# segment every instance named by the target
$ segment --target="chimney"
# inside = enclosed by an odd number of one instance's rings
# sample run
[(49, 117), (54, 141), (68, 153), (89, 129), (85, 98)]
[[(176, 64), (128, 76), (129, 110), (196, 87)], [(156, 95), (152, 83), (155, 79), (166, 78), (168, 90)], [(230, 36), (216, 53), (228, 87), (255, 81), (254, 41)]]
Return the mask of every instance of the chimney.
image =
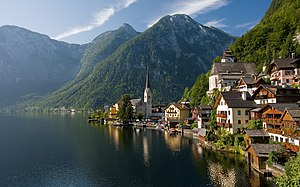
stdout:
[(245, 102), (247, 99), (247, 93), (248, 92), (244, 91), (240, 94), (242, 95), (242, 98)]
[(295, 53), (293, 53), (291, 55), (293, 60), (294, 58), (295, 60)]

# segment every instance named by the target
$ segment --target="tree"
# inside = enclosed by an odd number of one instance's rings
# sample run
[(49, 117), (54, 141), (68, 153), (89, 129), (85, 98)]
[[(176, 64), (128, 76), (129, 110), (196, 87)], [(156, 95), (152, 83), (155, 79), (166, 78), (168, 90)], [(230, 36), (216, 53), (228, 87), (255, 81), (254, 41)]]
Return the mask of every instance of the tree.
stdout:
[(277, 177), (276, 180), (276, 184), (281, 187), (282, 186), (289, 186), (296, 187), (300, 186), (300, 152), (298, 152), (298, 154), (295, 158), (291, 158), (286, 164), (285, 167), (285, 171), (283, 175), (284, 176)]
[(117, 117), (122, 120), (123, 124), (125, 123), (129, 123), (127, 122), (132, 121), (133, 117), (133, 109), (132, 105), (130, 101), (130, 97), (129, 94), (125, 94), (123, 95), (122, 96), (120, 102), (120, 106), (118, 111), (117, 113)]
[(137, 118), (140, 122), (143, 118), (143, 115), (140, 113), (138, 113)]
[(262, 124), (262, 120), (251, 120), (250, 119), (249, 124), (247, 128), (247, 129), (251, 129), (249, 130), (254, 129), (262, 129), (263, 128)]

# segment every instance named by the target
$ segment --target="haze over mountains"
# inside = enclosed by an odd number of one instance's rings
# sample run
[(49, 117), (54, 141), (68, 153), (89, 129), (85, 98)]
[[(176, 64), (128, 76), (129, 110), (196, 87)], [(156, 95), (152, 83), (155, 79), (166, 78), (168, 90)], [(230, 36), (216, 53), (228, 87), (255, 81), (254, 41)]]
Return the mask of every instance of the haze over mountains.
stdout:
[[(144, 89), (146, 68), (149, 66), (154, 103), (175, 101), (179, 99), (185, 87), (190, 87), (195, 81), (198, 75), (209, 70), (213, 59), (220, 54), (236, 39), (218, 29), (204, 26), (198, 23), (186, 15), (165, 16), (156, 24), (142, 33), (137, 32), (128, 24), (122, 25), (119, 29), (101, 34), (89, 44), (83, 46), (65, 43), (53, 40), (46, 36), (15, 27), (7, 26), (0, 28), (0, 70), (4, 71), (3, 78), (0, 82), (1, 88), (9, 88), (10, 92), (1, 92), (1, 106), (15, 104), (16, 101), (25, 101), (25, 95), (41, 96), (58, 88), (55, 92), (41, 99), (34, 107), (45, 108), (67, 107), (84, 108), (95, 107), (116, 102), (123, 93), (130, 93), (132, 97), (141, 97)], [(12, 92), (16, 94), (7, 101), (3, 102)], [(18, 88), (18, 84), (25, 88), (14, 92)]]
[(51, 39), (47, 36), (14, 26), (2, 26), (0, 29), (0, 89), (0, 106), (13, 105), (24, 100), (53, 91), (69, 81), (75, 78), (80, 68), (80, 62), (86, 46), (83, 46), (56, 41)]

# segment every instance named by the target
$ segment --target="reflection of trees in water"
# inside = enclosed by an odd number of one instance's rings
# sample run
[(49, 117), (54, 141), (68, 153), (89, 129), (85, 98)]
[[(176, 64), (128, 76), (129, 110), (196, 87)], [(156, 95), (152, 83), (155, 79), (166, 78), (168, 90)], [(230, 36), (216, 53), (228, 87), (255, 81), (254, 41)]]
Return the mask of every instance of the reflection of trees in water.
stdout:
[(250, 170), (244, 158), (240, 155), (233, 154), (229, 153), (224, 153), (216, 152), (209, 150), (205, 149), (201, 151), (203, 157), (208, 163), (208, 175), (211, 181), (214, 186), (220, 186), (224, 187), (231, 186), (250, 186), (254, 187), (263, 186), (273, 186), (272, 181), (269, 181), (262, 176), (257, 173)]
[(225, 171), (222, 166), (218, 163), (210, 163), (208, 167), (208, 170), (210, 178), (213, 184), (217, 184), (219, 186), (225, 187), (229, 187), (236, 186), (237, 179), (235, 170), (233, 168)]

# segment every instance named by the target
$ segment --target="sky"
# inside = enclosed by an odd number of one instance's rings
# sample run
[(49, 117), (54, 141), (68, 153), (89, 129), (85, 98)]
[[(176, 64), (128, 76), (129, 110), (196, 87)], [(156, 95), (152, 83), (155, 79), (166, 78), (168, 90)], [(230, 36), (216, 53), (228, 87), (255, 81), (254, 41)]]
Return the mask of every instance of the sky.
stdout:
[(137, 31), (142, 32), (153, 25), (161, 18), (167, 15), (182, 14), (186, 14), (190, 16), (198, 22), (204, 25), (216, 27), (234, 36), (240, 36), (245, 33), (257, 24), (262, 18), (270, 5), (272, 0), (86, 0), (10, 0), (0, 0), (0, 26), (5, 25), (13, 25), (21, 27), (43, 34), (47, 35), (54, 39), (71, 43), (82, 44), (91, 42), (94, 38), (105, 31), (117, 29), (124, 23), (128, 23)]

